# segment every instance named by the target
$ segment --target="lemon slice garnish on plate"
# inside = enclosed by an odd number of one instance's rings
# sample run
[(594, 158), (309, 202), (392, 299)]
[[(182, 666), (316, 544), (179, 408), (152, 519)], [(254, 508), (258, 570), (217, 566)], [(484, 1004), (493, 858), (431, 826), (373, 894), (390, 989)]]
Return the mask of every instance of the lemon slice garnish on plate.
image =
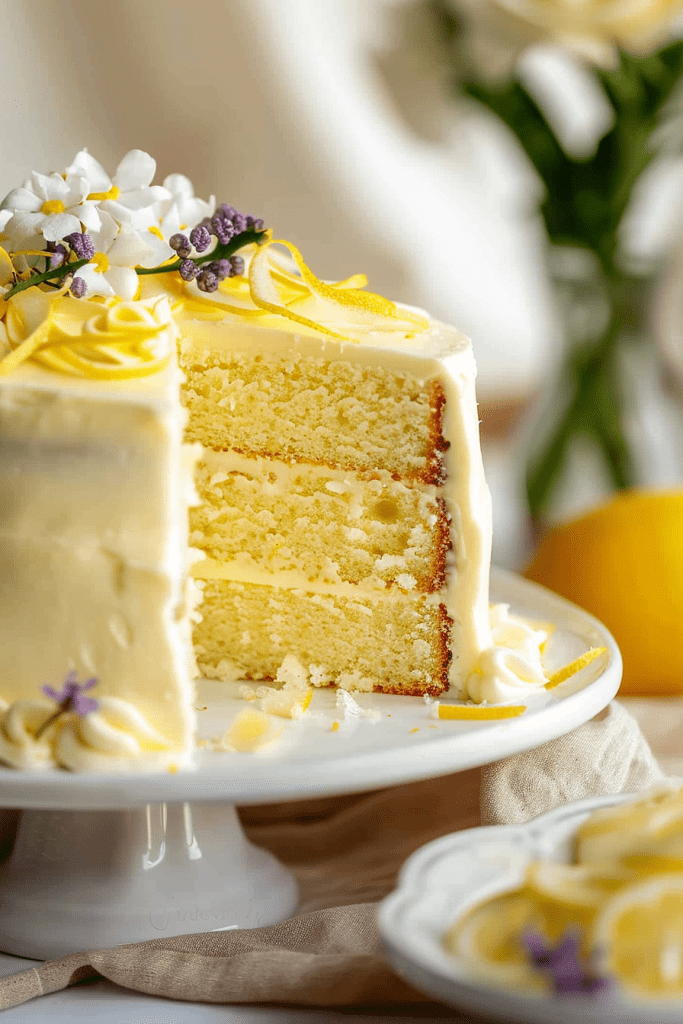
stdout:
[(626, 886), (638, 880), (638, 875), (636, 871), (620, 865), (584, 864), (576, 865), (545, 861), (536, 861), (529, 866), (526, 877), (526, 885), (542, 899), (552, 900), (565, 907), (579, 912), (598, 910), (607, 898)]
[(531, 966), (520, 936), (528, 931), (543, 932), (547, 925), (546, 915), (531, 895), (523, 891), (502, 895), (475, 907), (449, 929), (444, 940), (447, 949), (465, 962), (470, 969), (489, 983), (542, 991), (547, 987), (545, 981)]
[(632, 992), (649, 997), (683, 997), (683, 878), (679, 875), (670, 874), (658, 876), (625, 888), (609, 900), (594, 922), (590, 942), (599, 958), (601, 970), (616, 979)]
[[(610, 860), (617, 860), (623, 863), (624, 856), (642, 853), (656, 842), (683, 830), (683, 788), (677, 792), (669, 787), (663, 787), (658, 791), (645, 799), (595, 811), (578, 829), (575, 848), (577, 861), (581, 863), (598, 863)], [(669, 856), (673, 849), (669, 840)]]

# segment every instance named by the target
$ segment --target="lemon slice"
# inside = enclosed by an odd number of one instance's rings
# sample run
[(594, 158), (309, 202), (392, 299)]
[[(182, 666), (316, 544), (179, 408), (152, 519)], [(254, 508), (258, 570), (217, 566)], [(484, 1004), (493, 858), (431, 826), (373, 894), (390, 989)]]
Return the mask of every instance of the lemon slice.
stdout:
[(659, 876), (626, 888), (613, 897), (595, 920), (590, 941), (599, 958), (601, 970), (620, 981), (629, 990), (643, 996), (683, 996), (683, 877), (671, 874)]
[(521, 937), (528, 931), (545, 932), (548, 924), (547, 916), (529, 893), (522, 890), (496, 897), (468, 912), (451, 927), (444, 938), (446, 949), (466, 962), (467, 966), (474, 974), (482, 976), (488, 983), (519, 987), (541, 991), (547, 989), (547, 982), (530, 964)]
[(576, 861), (584, 863), (597, 863), (609, 860), (623, 861), (626, 856), (642, 853), (652, 847), (653, 840), (683, 833), (683, 789), (666, 786), (647, 798), (596, 811), (578, 830), (576, 841)]
[(597, 911), (606, 899), (625, 886), (638, 880), (638, 872), (619, 865), (585, 864), (564, 864), (553, 862), (542, 861), (532, 863), (527, 870), (526, 885), (544, 899), (555, 901), (570, 910), (581, 912)]

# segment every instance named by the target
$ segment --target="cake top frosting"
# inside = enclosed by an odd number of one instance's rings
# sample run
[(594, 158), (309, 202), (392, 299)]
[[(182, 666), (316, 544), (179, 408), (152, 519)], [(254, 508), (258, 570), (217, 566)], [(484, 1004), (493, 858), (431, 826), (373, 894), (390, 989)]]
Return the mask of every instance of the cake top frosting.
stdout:
[[(161, 185), (153, 185), (156, 162), (145, 152), (133, 150), (123, 158), (112, 177), (86, 150), (81, 150), (63, 173), (31, 173), (22, 186), (11, 191), (0, 205), (0, 375), (7, 374), (27, 357), (62, 373), (116, 378), (154, 373), (164, 364), (164, 356), (148, 344), (168, 320), (167, 308), (158, 306), (159, 297), (167, 298), (172, 309), (184, 308), (201, 317), (232, 315), (250, 323), (277, 319), (296, 323), (297, 329), (357, 342), (366, 332), (411, 335), (428, 330), (429, 318), (365, 290), (366, 278), (359, 274), (334, 284), (317, 279), (293, 244), (274, 238), (261, 219), (241, 213), (231, 206), (197, 198), (190, 180), (180, 173), (167, 176)], [(88, 301), (87, 315), (78, 311), (76, 301)], [(52, 328), (61, 320), (61, 333), (57, 344)], [(77, 345), (80, 358), (71, 357)]]

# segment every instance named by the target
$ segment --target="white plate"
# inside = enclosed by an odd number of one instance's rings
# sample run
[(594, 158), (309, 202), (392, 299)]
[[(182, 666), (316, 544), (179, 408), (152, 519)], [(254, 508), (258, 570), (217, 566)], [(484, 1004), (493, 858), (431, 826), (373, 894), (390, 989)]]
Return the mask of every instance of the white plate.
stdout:
[(442, 941), (447, 930), (469, 907), (499, 892), (519, 885), (530, 860), (545, 859), (568, 862), (571, 858), (572, 842), (579, 825), (596, 809), (625, 801), (629, 796), (596, 797), (566, 805), (520, 826), (482, 827), (448, 835), (421, 848), (403, 866), (396, 889), (379, 907), (379, 926), (387, 956), (396, 971), (417, 988), (451, 1006), (522, 1024), (679, 1024), (683, 1018), (683, 1001), (639, 1002), (617, 992), (595, 996), (530, 996), (475, 981), (464, 962), (446, 951)]
[[(579, 726), (603, 709), (616, 693), (621, 679), (621, 657), (612, 636), (596, 619), (556, 595), (514, 574), (494, 569), (491, 582), (491, 601), (509, 603), (513, 611), (535, 620), (555, 623), (544, 657), (551, 670), (571, 661), (590, 647), (605, 646), (609, 653), (552, 691), (542, 691), (524, 701), (528, 711), (515, 719), (475, 722), (435, 720), (423, 698), (376, 694), (353, 695), (363, 709), (379, 713), (377, 722), (367, 717), (343, 720), (334, 690), (315, 690), (308, 713), (298, 721), (281, 719), (283, 732), (275, 742), (252, 754), (198, 750), (196, 770), (179, 772), (82, 775), (55, 770), (34, 774), (0, 769), (0, 807), (94, 809), (140, 806), (155, 801), (221, 800), (241, 804), (255, 804), (365, 790), (465, 770), (538, 746)], [(200, 739), (222, 735), (238, 711), (247, 706), (234, 685), (205, 681), (199, 687), (198, 706)], [(332, 733), (331, 724), (340, 720), (340, 729)]]

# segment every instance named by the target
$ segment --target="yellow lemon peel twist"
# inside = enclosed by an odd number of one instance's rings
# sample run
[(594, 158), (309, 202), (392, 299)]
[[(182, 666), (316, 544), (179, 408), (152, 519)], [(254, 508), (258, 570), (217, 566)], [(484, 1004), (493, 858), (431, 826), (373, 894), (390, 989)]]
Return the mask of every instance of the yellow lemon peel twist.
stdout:
[(606, 647), (599, 647), (597, 648), (592, 648), (570, 663), (553, 673), (545, 685), (545, 690), (551, 690), (558, 686), (567, 679), (580, 671), (600, 656), (608, 652)]
[(171, 354), (169, 338), (175, 334), (168, 300), (164, 297), (151, 304), (121, 302), (109, 305), (71, 298), (61, 292), (51, 295), (32, 287), (10, 299), (7, 304), (6, 323), (7, 333), (12, 349), (0, 362), (0, 376), (7, 375), (28, 358), (58, 372), (104, 380), (119, 380), (146, 376), (157, 372), (167, 365)]
[(448, 705), (440, 704), (438, 710), (438, 719), (461, 720), (499, 720), (516, 717), (526, 712), (526, 706), (522, 705), (481, 706), (459, 705)]

